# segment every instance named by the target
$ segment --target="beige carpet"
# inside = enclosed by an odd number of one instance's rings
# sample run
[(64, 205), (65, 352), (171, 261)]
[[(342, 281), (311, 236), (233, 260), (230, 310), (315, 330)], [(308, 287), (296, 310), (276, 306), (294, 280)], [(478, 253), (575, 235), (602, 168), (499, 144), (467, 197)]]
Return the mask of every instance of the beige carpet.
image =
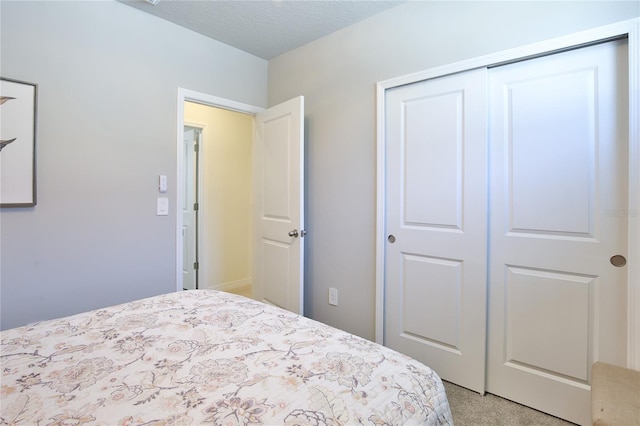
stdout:
[(482, 395), (448, 382), (444, 382), (452, 413), (455, 426), (558, 426), (574, 425), (573, 424), (522, 405), (504, 399), (491, 394)]

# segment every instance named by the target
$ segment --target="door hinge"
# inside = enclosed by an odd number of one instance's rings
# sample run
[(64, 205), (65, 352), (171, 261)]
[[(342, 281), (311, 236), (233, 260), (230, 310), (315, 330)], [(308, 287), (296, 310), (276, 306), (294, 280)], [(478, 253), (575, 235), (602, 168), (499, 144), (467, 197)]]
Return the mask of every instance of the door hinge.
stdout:
[(194, 150), (195, 152), (199, 152), (199, 144), (194, 144)]
[(199, 203), (194, 203), (193, 208), (194, 211), (198, 211), (199, 209)]
[(193, 266), (194, 270), (198, 270), (199, 268), (199, 262), (194, 262)]

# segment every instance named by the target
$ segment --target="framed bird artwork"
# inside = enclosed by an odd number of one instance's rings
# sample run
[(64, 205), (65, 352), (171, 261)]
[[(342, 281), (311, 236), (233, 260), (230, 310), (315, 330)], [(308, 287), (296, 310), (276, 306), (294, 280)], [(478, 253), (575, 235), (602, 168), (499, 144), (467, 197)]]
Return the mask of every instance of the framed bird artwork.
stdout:
[(30, 207), (36, 205), (36, 147), (37, 85), (32, 83), (0, 77), (0, 207)]

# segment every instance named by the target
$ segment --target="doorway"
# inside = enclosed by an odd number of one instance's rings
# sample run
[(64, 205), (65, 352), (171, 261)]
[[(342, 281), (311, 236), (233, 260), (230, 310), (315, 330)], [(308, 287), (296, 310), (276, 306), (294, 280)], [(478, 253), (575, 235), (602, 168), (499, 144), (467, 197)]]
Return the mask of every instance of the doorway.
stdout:
[[(184, 205), (188, 207), (183, 214), (183, 226), (185, 230), (183, 259), (184, 279), (183, 288), (213, 289), (240, 293), (251, 297), (252, 219), (251, 197), (253, 116), (248, 114), (193, 102), (185, 101), (184, 106), (185, 140), (184, 163), (185, 177)], [(189, 285), (193, 280), (188, 272), (195, 276), (196, 286)], [(189, 227), (190, 223), (195, 225), (192, 233)], [(188, 144), (189, 139), (195, 139), (196, 143)], [(189, 134), (195, 134), (195, 138), (188, 138)], [(193, 233), (195, 238), (186, 238)]]
[[(272, 304), (302, 315), (304, 304), (304, 237), (307, 232), (304, 227), (304, 96), (299, 96), (265, 109), (185, 89), (179, 88), (177, 110), (177, 170), (176, 199), (181, 200), (185, 193), (184, 125), (198, 126), (198, 123), (185, 123), (185, 101), (217, 108), (228, 112), (235, 111), (251, 117), (253, 135), (252, 144), (250, 214), (253, 220), (250, 224), (252, 237), (251, 278), (253, 298)], [(183, 291), (183, 215), (180, 203), (176, 203), (177, 214), (176, 219), (176, 291)], [(203, 130), (203, 139), (207, 140), (207, 127), (200, 123)]]

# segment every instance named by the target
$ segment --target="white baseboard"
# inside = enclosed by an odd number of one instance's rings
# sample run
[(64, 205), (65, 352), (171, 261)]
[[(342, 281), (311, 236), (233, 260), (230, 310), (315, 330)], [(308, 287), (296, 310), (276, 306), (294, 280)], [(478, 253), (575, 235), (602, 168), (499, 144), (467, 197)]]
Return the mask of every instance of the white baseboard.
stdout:
[(204, 288), (222, 291), (227, 291), (239, 288), (247, 285), (251, 285), (252, 281), (251, 276), (246, 278), (242, 279), (220, 284), (205, 285)]

